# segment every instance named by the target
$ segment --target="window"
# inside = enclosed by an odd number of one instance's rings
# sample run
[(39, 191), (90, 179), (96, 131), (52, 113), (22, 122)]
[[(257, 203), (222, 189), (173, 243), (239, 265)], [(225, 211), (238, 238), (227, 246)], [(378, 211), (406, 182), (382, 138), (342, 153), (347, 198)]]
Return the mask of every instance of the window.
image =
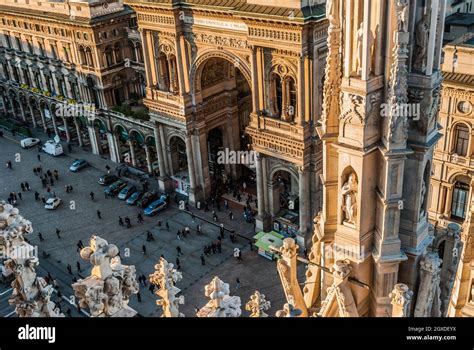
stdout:
[(55, 60), (56, 59), (58, 58), (58, 54), (57, 47), (55, 44), (51, 44), (51, 50), (52, 56)]
[(28, 53), (31, 53), (29, 54), (33, 53), (33, 46), (31, 40), (27, 40), (27, 43)]
[(16, 48), (21, 51), (22, 49), (21, 41), (20, 38), (15, 36), (15, 38)]
[(455, 129), (455, 146), (454, 151), (457, 155), (462, 156), (466, 156), (467, 154), (469, 139), (469, 130), (467, 126), (463, 124), (458, 124)]
[(65, 46), (63, 48), (65, 60), (66, 62), (70, 62), (70, 57), (69, 48)]
[(451, 211), (451, 218), (462, 221), (466, 218), (466, 211), (467, 201), (469, 190), (469, 185), (461, 182), (456, 182), (453, 193)]
[(5, 34), (6, 44), (8, 48), (12, 48), (11, 39), (9, 34)]
[(11, 80), (10, 73), (8, 67), (9, 66), (5, 63), (3, 63), (3, 68), (4, 76), (7, 80)]
[(38, 44), (40, 56), (45, 56), (45, 52), (44, 45), (42, 42), (38, 42)]
[(29, 72), (27, 68), (23, 68), (22, 71), (23, 71), (23, 75), (25, 79), (25, 85), (26, 83), (29, 87), (31, 84), (31, 82)]

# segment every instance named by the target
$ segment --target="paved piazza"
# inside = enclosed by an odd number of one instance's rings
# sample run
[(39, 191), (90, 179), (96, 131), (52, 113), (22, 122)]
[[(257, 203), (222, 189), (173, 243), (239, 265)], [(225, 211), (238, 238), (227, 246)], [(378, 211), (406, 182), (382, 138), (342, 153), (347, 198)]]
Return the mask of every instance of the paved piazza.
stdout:
[[(185, 298), (185, 303), (180, 310), (187, 316), (193, 316), (195, 307), (201, 307), (207, 302), (203, 287), (216, 275), (231, 285), (231, 295), (241, 296), (243, 315), (249, 315), (244, 309), (250, 295), (256, 290), (265, 294), (272, 304), (269, 314), (274, 314), (277, 308), (286, 302), (276, 268), (276, 264), (250, 251), (249, 241), (241, 237), (236, 244), (231, 243), (227, 231), (222, 246), (222, 253), (206, 256), (206, 265), (202, 266), (200, 259), (203, 246), (217, 239), (219, 230), (216, 225), (202, 221), (198, 217), (211, 219), (211, 212), (205, 213), (192, 208), (197, 216), (194, 223), (190, 214), (179, 210), (174, 204), (163, 212), (152, 218), (144, 217), (144, 224), (137, 224), (137, 215), (141, 210), (116, 199), (105, 199), (102, 186), (97, 183), (98, 177), (105, 172), (106, 163), (113, 169), (118, 165), (75, 146), (72, 154), (66, 154), (56, 158), (41, 152), (41, 164), (44, 170), (59, 170), (59, 179), (51, 189), (65, 202), (56, 210), (47, 212), (40, 201), (34, 201), (34, 190), (46, 197), (46, 189), (42, 188), (39, 178), (33, 174), (33, 167), (38, 166), (37, 149), (23, 150), (10, 134), (6, 133), (5, 138), (0, 138), (0, 160), (4, 163), (10, 159), (13, 163), (13, 170), (8, 170), (3, 163), (0, 169), (0, 198), (6, 199), (11, 191), (20, 192), (20, 183), (26, 181), (31, 185), (31, 192), (23, 192), (23, 200), (18, 200), (17, 206), (24, 217), (32, 222), (34, 231), (28, 238), (33, 245), (38, 245), (40, 260), (39, 274), (44, 275), (49, 271), (58, 282), (65, 299), (73, 294), (71, 286), (73, 276), (67, 272), (67, 264), (71, 265), (75, 278), (87, 277), (91, 267), (78, 255), (76, 243), (81, 239), (86, 246), (90, 235), (97, 234), (119, 247), (125, 264), (136, 266), (137, 275), (149, 275), (162, 254), (170, 262), (175, 263), (177, 255), (176, 246), (180, 246), (184, 254), (180, 259), (183, 280), (177, 284)], [(161, 310), (155, 303), (157, 297), (146, 287), (140, 286), (141, 304), (134, 295), (129, 303), (142, 316), (161, 316)], [(226, 227), (245, 237), (253, 236), (253, 224), (245, 223), (240, 214), (241, 208), (233, 207), (236, 218), (231, 223), (224, 210), (218, 215)], [(7, 302), (9, 286), (0, 285), (0, 311), (3, 317), (14, 310)], [(74, 158), (86, 158), (92, 166), (77, 173), (72, 173), (67, 169)], [(189, 225), (193, 233), (181, 241), (177, 240), (177, 230)], [(118, 225), (118, 216), (129, 216), (132, 221), (132, 228), (128, 229)], [(238, 263), (232, 254), (235, 247), (242, 249), (244, 262)], [(151, 230), (155, 238), (154, 242), (146, 242), (146, 230)], [(71, 184), (75, 190), (67, 195), (64, 189), (65, 184)], [(198, 236), (195, 230), (198, 223), (202, 225), (203, 233)], [(77, 261), (81, 262), (82, 273), (78, 273), (76, 266)], [(90, 190), (96, 194), (94, 202), (89, 197)], [(68, 308), (65, 300), (61, 303), (63, 312)], [(163, 225), (167, 220), (170, 226), (169, 233)], [(40, 231), (46, 241), (40, 242), (38, 235)], [(61, 240), (56, 237), (56, 227), (60, 230)], [(144, 243), (147, 248), (147, 255), (141, 253)], [(240, 278), (240, 288), (236, 289), (236, 278)], [(49, 258), (42, 258), (43, 252), (50, 254)], [(102, 219), (97, 218), (97, 210), (101, 211)], [(70, 201), (74, 201), (75, 209), (69, 207)], [(158, 220), (162, 220), (163, 226), (158, 228)], [(14, 161), (20, 155), (19, 163)], [(78, 314), (74, 308), (73, 316)], [(127, 250), (130, 257), (125, 257)]]

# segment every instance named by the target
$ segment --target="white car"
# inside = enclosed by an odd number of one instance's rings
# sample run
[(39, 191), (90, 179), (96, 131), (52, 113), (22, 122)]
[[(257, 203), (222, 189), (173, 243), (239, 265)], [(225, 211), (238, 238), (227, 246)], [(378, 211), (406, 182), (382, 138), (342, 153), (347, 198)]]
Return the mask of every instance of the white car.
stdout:
[(62, 200), (58, 197), (53, 197), (55, 198), (50, 198), (46, 201), (45, 208), (46, 209), (53, 210), (57, 208), (62, 202)]
[(22, 139), (20, 142), (21, 147), (26, 149), (27, 148), (33, 147), (40, 143), (40, 140), (36, 138), (24, 138), (26, 139)]

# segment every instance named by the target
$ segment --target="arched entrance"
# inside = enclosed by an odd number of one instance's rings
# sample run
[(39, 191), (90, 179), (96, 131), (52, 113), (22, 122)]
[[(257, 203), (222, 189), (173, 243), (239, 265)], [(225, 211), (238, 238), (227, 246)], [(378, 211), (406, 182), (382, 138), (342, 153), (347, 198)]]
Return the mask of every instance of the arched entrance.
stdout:
[(131, 157), (130, 162), (133, 166), (141, 169), (147, 172), (146, 154), (144, 149), (145, 141), (143, 135), (139, 132), (135, 130), (132, 130), (129, 135), (129, 139), (128, 141), (130, 152)]
[(99, 149), (99, 153), (101, 154), (108, 155), (110, 158), (110, 146), (108, 142), (107, 133), (107, 128), (103, 121), (99, 119), (95, 119), (93, 123), (94, 130), (97, 138), (97, 142)]
[(298, 189), (298, 179), (288, 171), (284, 170), (276, 170), (273, 174), (270, 180), (270, 196), (273, 198), (270, 202), (270, 210), (272, 215), (276, 215), (283, 210), (288, 210), (298, 212), (299, 210)]
[(114, 136), (117, 141), (117, 148), (119, 156), (118, 162), (123, 160), (123, 161), (127, 162), (127, 159), (130, 163), (131, 161), (131, 156), (130, 156), (128, 143), (129, 137), (128, 131), (121, 125), (116, 125), (114, 129)]
[[(212, 195), (216, 192), (223, 193), (227, 190), (222, 187), (225, 183), (242, 180), (242, 176), (255, 171), (242, 159), (242, 155), (250, 151), (250, 140), (246, 134), (245, 129), (249, 123), (252, 106), (251, 92), (247, 67), (236, 57), (220, 53), (197, 60), (201, 63), (197, 67), (194, 82), (194, 99), (197, 104), (198, 118), (205, 121), (206, 135), (205, 149), (201, 144), (201, 152), (207, 152), (203, 157), (203, 176), (201, 183), (206, 196)], [(204, 179), (208, 178), (209, 182)]]

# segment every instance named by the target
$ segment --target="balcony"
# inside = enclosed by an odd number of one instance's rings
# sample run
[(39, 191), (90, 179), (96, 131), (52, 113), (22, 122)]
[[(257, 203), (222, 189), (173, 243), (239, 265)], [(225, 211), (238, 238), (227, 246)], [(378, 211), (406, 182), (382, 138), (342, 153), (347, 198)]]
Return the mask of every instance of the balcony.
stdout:
[(141, 40), (141, 36), (139, 31), (136, 29), (126, 28), (127, 35), (129, 39), (137, 40)]
[(311, 131), (309, 125), (303, 126), (277, 119), (251, 114), (249, 125), (246, 130), (252, 139), (252, 144), (255, 151), (263, 153), (295, 163), (303, 166), (305, 157), (310, 155), (311, 137)]

